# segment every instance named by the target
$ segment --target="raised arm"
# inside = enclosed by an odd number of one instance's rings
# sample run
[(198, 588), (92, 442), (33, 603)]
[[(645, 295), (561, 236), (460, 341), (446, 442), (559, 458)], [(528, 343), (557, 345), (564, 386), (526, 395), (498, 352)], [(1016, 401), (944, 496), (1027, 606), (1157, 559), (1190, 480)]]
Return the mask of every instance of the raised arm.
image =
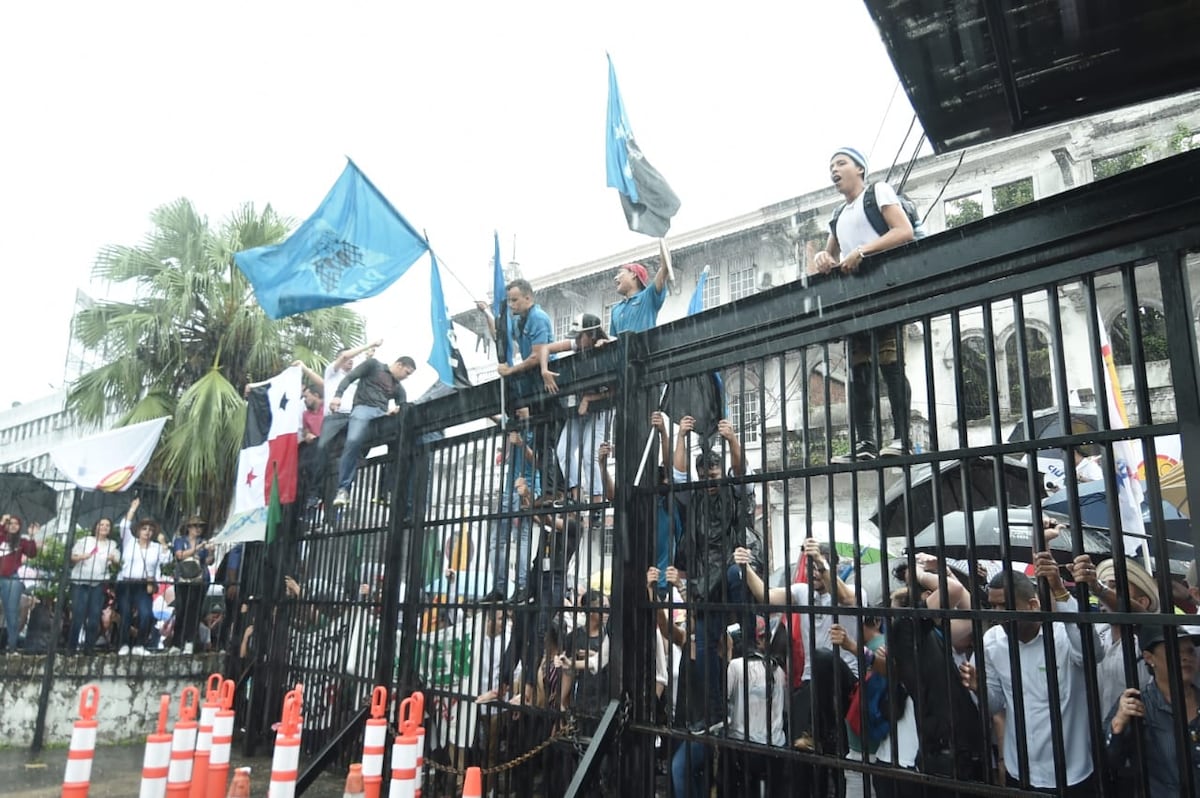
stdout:
[(731, 457), (731, 468), (736, 475), (743, 476), (746, 472), (744, 456), (737, 434), (730, 421), (726, 419), (721, 419), (718, 425), (718, 432), (728, 445)]
[(657, 292), (661, 293), (664, 289), (671, 273), (671, 259), (670, 252), (666, 244), (665, 238), (659, 238), (659, 244), (660, 260), (659, 267), (654, 278), (654, 285)]
[(351, 349), (344, 350), (340, 352), (334, 362), (340, 370), (345, 367), (354, 358), (361, 354), (366, 353), (370, 356), (373, 356), (376, 349), (383, 344), (383, 339), (377, 339), (376, 341)]
[(323, 376), (312, 369), (301, 360), (297, 359), (291, 365), (301, 368), (304, 375), (308, 379), (309, 383), (323, 392), (324, 390), (324, 381)]
[(739, 547), (734, 550), (733, 557), (733, 562), (740, 566), (745, 566), (743, 570), (747, 586), (757, 601), (763, 602), (773, 605), (787, 605), (789, 588), (785, 587), (772, 588), (768, 591), (764, 582), (753, 567), (753, 554), (748, 548)]
[(693, 417), (689, 415), (682, 418), (679, 423), (679, 431), (676, 438), (676, 443), (674, 455), (674, 470), (686, 474), (688, 471), (688, 466), (687, 435), (693, 431), (695, 421)]

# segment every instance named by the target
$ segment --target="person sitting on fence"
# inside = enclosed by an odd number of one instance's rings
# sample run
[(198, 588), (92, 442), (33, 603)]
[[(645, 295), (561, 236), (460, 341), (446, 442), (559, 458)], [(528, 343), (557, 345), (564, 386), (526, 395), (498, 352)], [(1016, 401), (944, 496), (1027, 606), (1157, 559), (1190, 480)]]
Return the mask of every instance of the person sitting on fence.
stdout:
[[(826, 248), (815, 255), (813, 264), (817, 272), (827, 274), (837, 268), (845, 275), (865, 270), (867, 258), (911, 241), (914, 237), (913, 225), (894, 189), (885, 182), (866, 184), (867, 160), (857, 149), (846, 147), (835, 151), (829, 165), (831, 181), (845, 199), (831, 222)], [(910, 450), (908, 412), (910, 389), (899, 358), (899, 335), (894, 325), (878, 333), (877, 347), (873, 346), (874, 333), (870, 331), (851, 334), (849, 341), (851, 368), (851, 413), (856, 449), (848, 455), (834, 458), (834, 463), (873, 459), (880, 454), (899, 455)], [(882, 372), (887, 388), (893, 423), (893, 442), (879, 452), (874, 427), (877, 371)]]
[(99, 631), (101, 613), (105, 597), (104, 586), (111, 576), (110, 570), (120, 565), (120, 547), (118, 542), (111, 538), (113, 524), (110, 518), (104, 517), (96, 521), (90, 534), (82, 537), (75, 543), (69, 556), (72, 565), (71, 576), (71, 630), (67, 642), (68, 651), (75, 652), (79, 649), (81, 634), (83, 638), (83, 650), (86, 655), (92, 653)]
[[(159, 582), (162, 578), (161, 567), (170, 559), (171, 551), (157, 522), (149, 517), (138, 521), (136, 538), (132, 531), (133, 520), (140, 505), (140, 498), (135, 497), (121, 522), (122, 544), (122, 563), (117, 579), (117, 597), (121, 628), (118, 637), (120, 644), (119, 654), (144, 654), (155, 622), (153, 600)], [(137, 620), (137, 645), (130, 647), (133, 620), (135, 613)]]
[(21, 627), (20, 615), (21, 603), (24, 588), (18, 572), (25, 558), (35, 557), (38, 549), (36, 543), (33, 539), (22, 534), (22, 520), (17, 516), (6, 513), (0, 517), (0, 566), (0, 603), (3, 607), (4, 613), (6, 640), (5, 647), (10, 651), (16, 651)]
[[(1028, 620), (1002, 622), (985, 633), (983, 665), (986, 669), (987, 707), (992, 714), (1005, 714), (1003, 753), (1004, 766), (1009, 783), (1023, 785), (1023, 777), (1035, 792), (1054, 793), (1061, 778), (1066, 798), (1092, 796), (1096, 787), (1089, 735), (1078, 731), (1089, 728), (1082, 633), (1079, 624), (1059, 622), (1052, 623), (1054, 663), (1047, 662), (1042, 620), (1034, 616)], [(1033, 613), (1041, 608), (1035, 583), (1023, 574), (1005, 570), (995, 576), (988, 585), (990, 606)], [(1063, 586), (1058, 566), (1049, 551), (1036, 553), (1034, 560), (1037, 577), (1046, 582), (1058, 612), (1077, 613), (1077, 602)], [(972, 691), (979, 691), (975, 666), (968, 663), (960, 666), (963, 682)], [(1024, 709), (1025, 740), (1017, 741), (1017, 689)], [(1050, 706), (1047, 673), (1055, 673), (1060, 706)], [(1060, 734), (1064, 753), (1064, 772), (1056, 768), (1053, 741)], [(1010, 651), (1013, 646), (1019, 647), (1020, 683), (1012, 670)], [(1018, 754), (1023, 748), (1028, 754), (1028, 771), (1022, 774)], [(1092, 635), (1094, 649), (1100, 650), (1100, 642), (1090, 625), (1087, 633)]]
[[(506, 286), (510, 337), (515, 339), (521, 359), (510, 366), (506, 363), (500, 363), (497, 368), (499, 375), (504, 378), (525, 373), (540, 368), (542, 360), (541, 348), (554, 343), (553, 323), (544, 309), (535, 302), (532, 285), (526, 279), (515, 279)], [(526, 404), (525, 398), (533, 393), (533, 382), (529, 380), (511, 381), (510, 385), (519, 406)], [(495, 320), (488, 314), (488, 324), (495, 337)]]

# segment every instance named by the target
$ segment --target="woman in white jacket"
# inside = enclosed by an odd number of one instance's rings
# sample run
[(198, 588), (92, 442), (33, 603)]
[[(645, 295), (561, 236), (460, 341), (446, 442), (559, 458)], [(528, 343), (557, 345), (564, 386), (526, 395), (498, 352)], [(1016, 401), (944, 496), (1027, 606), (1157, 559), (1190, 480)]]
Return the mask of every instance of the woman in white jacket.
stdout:
[(122, 541), (122, 563), (117, 582), (117, 597), (121, 628), (117, 637), (121, 645), (118, 654), (130, 654), (132, 612), (136, 611), (138, 622), (137, 645), (132, 648), (133, 653), (146, 654), (145, 646), (154, 623), (153, 596), (161, 577), (161, 566), (168, 561), (171, 552), (157, 522), (145, 517), (138, 522), (136, 536), (132, 531), (133, 520), (141, 501), (135, 498), (121, 523)]
[(95, 522), (90, 534), (77, 541), (71, 551), (71, 622), (68, 651), (77, 652), (82, 631), (84, 637), (83, 650), (85, 654), (91, 654), (98, 634), (104, 599), (104, 583), (108, 580), (110, 567), (120, 563), (119, 543), (111, 538), (112, 520), (106, 517)]

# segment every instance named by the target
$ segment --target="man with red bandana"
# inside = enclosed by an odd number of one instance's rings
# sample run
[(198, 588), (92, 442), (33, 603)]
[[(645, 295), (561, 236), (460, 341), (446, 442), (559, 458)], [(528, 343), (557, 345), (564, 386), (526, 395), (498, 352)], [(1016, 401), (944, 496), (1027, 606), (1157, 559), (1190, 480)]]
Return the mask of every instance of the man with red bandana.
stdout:
[[(3, 514), (0, 519), (0, 565), (0, 603), (3, 607), (6, 626), (6, 644), (9, 651), (16, 651), (20, 622), (20, 602), (23, 591), (22, 582), (18, 576), (18, 571), (26, 557), (31, 558), (37, 555), (37, 545), (32, 539), (22, 536), (22, 522), (16, 515)], [(0, 652), (5, 649), (0, 645)]]
[(612, 308), (609, 333), (614, 337), (627, 332), (641, 332), (656, 326), (658, 313), (664, 302), (666, 294), (665, 287), (669, 275), (667, 258), (663, 256), (652, 283), (649, 279), (647, 269), (639, 263), (626, 264), (619, 267), (614, 279), (617, 291), (624, 299)]

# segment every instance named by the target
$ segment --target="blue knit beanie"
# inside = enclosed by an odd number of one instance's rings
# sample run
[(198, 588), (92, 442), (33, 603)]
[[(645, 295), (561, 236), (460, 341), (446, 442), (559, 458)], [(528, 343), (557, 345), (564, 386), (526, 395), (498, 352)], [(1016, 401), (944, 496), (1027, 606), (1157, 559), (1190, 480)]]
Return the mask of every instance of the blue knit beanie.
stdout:
[(836, 150), (830, 157), (832, 158), (840, 154), (844, 154), (864, 170), (864, 175), (869, 171), (866, 157), (857, 149), (849, 147), (844, 147)]

